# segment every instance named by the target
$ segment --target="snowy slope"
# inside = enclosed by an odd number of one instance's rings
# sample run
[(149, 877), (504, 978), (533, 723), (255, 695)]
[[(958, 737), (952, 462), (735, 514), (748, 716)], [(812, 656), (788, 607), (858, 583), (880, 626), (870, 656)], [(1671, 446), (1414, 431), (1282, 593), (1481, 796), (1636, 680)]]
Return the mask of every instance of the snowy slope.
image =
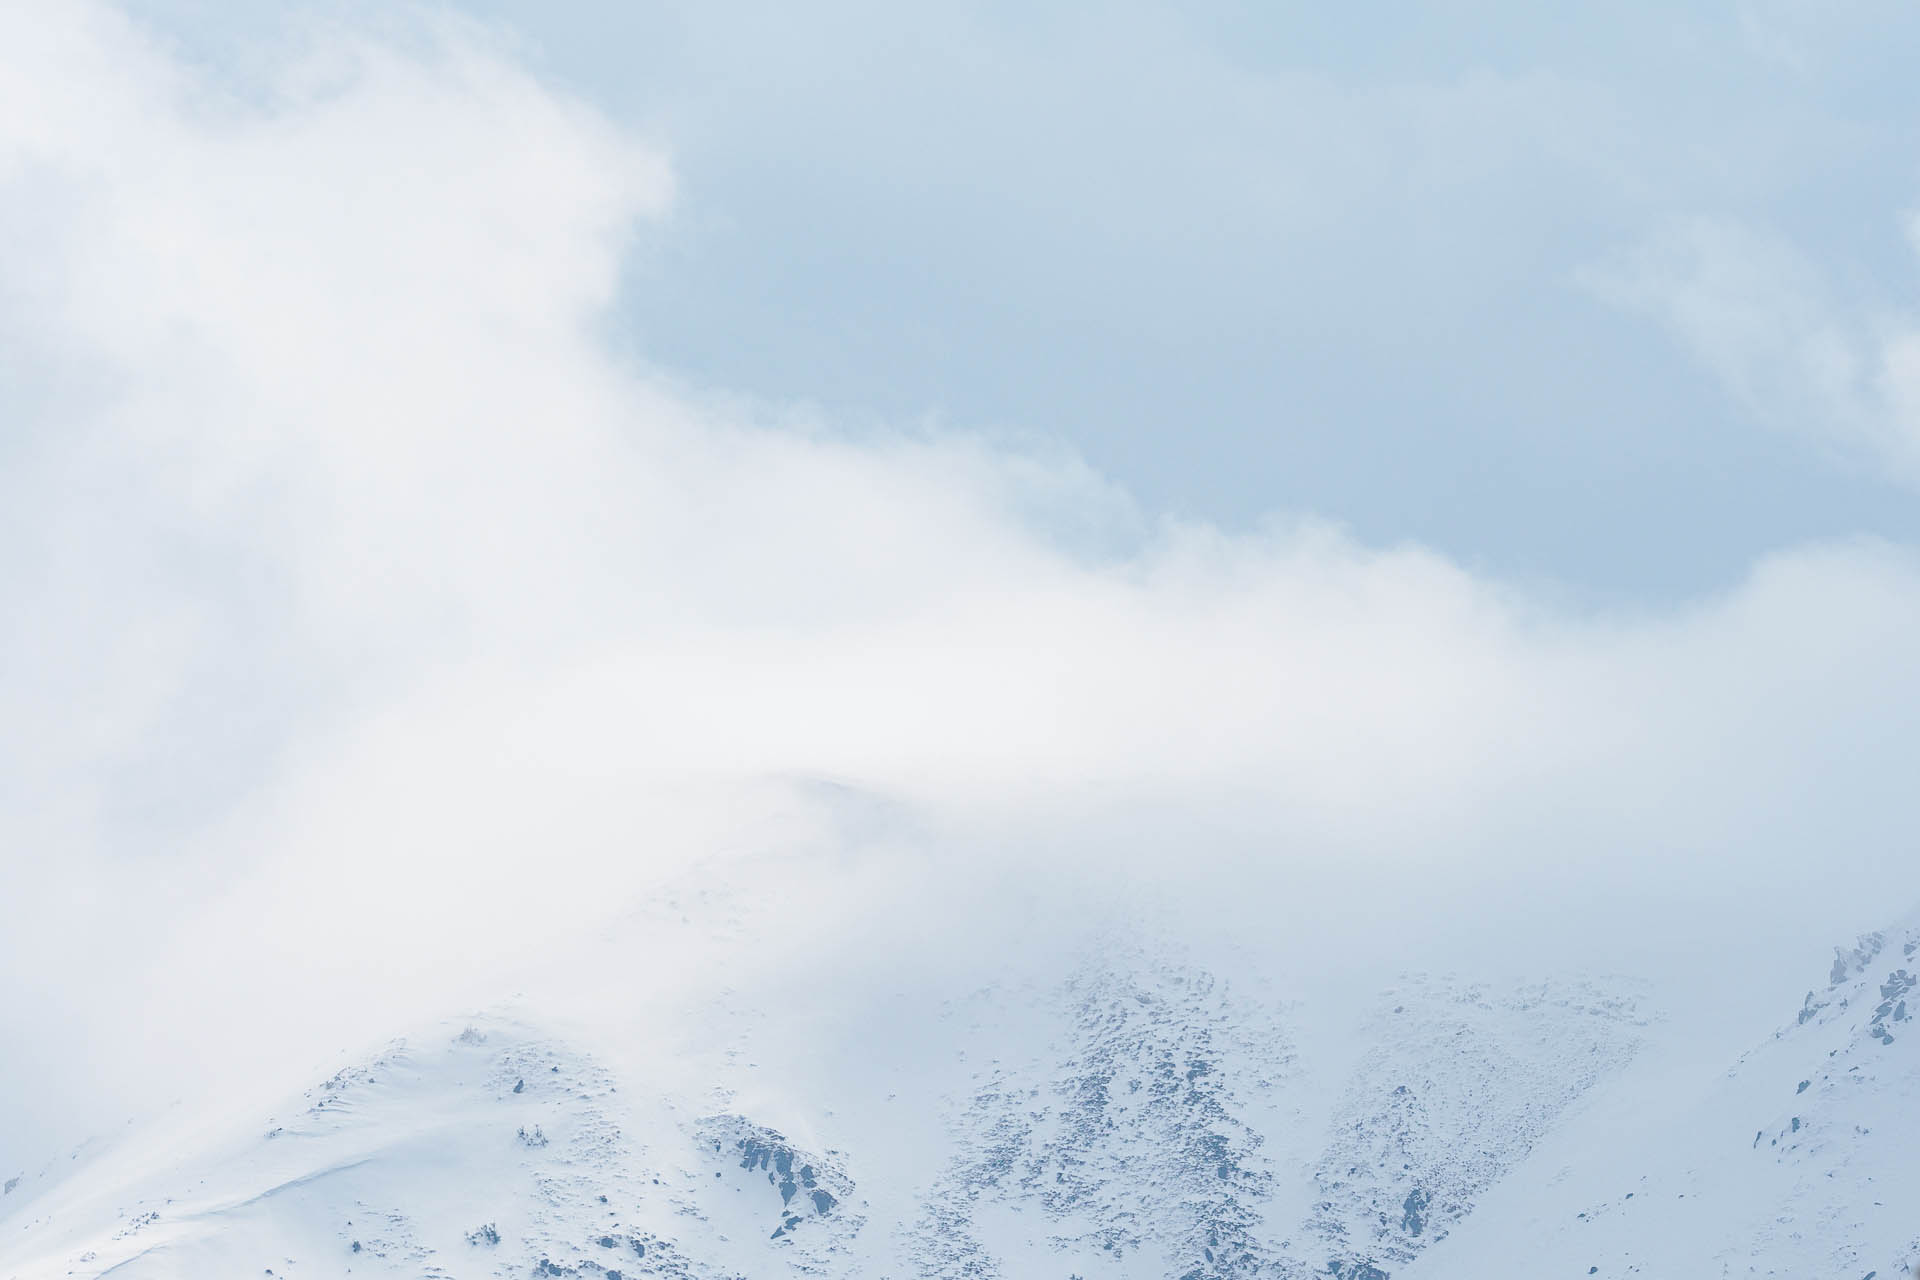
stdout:
[(1416, 1280), (1450, 1280), (1497, 1275), (1902, 1278), (1920, 1261), (1920, 1034), (1920, 1001), (1913, 998), (1920, 967), (1920, 922), (1911, 921), (1836, 950), (1833, 964), (1804, 995), (1783, 993), (1780, 1029), (1712, 1081), (1664, 1096), (1660, 1081), (1622, 1075), (1611, 1099), (1597, 1099), (1588, 1121), (1546, 1143), (1469, 1225), (1451, 1250), (1437, 1250), (1406, 1274)]
[(568, 1020), (522, 1002), (415, 1032), (266, 1105), (234, 1099), (209, 1116), (173, 1116), (85, 1146), (43, 1169), (14, 1172), (0, 1206), (0, 1276), (568, 1276), (1337, 1277), (1343, 1280), (1462, 1280), (1470, 1276), (1904, 1276), (1920, 1246), (1920, 921), (1843, 947), (1810, 991), (1781, 993), (1782, 1025), (1735, 1064), (1691, 1074), (1666, 1053), (1671, 1031), (1632, 983), (1564, 980), (1513, 987), (1415, 975), (1351, 1008), (1235, 952), (1217, 952), (1210, 967), (1150, 931), (1120, 930), (1065, 950), (1025, 956), (964, 989), (920, 975), (866, 1005), (808, 1001), (804, 985), (716, 988), (668, 1019), (657, 1010)]
[(1135, 935), (1111, 937), (1060, 964), (929, 1000), (912, 990), (835, 1037), (854, 1057), (823, 1061), (789, 1032), (809, 1011), (760, 1007), (742, 992), (688, 1016), (713, 1039), (656, 1030), (591, 1049), (524, 1010), (448, 1023), (397, 1042), (262, 1112), (133, 1136), (25, 1189), (0, 1222), (0, 1276), (771, 1276), (1377, 1276), (1392, 1273), (1448, 1237), (1580, 1099), (1630, 1063), (1651, 1025), (1632, 994), (1569, 982), (1511, 990), (1413, 977), (1368, 1007), (1308, 1013), (1271, 974), (1208, 972), (1173, 946)]

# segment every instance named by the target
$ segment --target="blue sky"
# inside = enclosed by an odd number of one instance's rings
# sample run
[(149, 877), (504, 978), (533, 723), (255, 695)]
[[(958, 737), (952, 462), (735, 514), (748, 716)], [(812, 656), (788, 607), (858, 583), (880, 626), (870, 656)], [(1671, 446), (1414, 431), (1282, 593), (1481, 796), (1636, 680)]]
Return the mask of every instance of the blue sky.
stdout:
[[(1849, 324), (1920, 309), (1920, 258), (1905, 225), (1920, 196), (1920, 113), (1909, 73), (1920, 53), (1920, 15), (1900, 3), (1631, 5), (1588, 15), (1501, 2), (1355, 6), (1175, 5), (604, 4), (477, 0), (460, 10), (510, 28), (532, 68), (668, 149), (680, 184), (672, 217), (641, 232), (615, 321), (629, 355), (699, 386), (817, 408), (835, 424), (940, 425), (1067, 447), (1130, 490), (1144, 506), (1242, 528), (1269, 514), (1317, 513), (1380, 545), (1415, 540), (1490, 573), (1613, 603), (1666, 602), (1730, 584), (1756, 556), (1813, 538), (1920, 535), (1910, 480), (1833, 424), (1834, 406), (1773, 387), (1753, 404), (1657, 316), (1595, 289), (1592, 276), (1699, 222), (1780, 251)], [(244, 68), (248, 48), (290, 38), (287, 14), (195, 0), (137, 0), (133, 8), (217, 65)], [(339, 2), (296, 5), (329, 21), (365, 21), (375, 7)]]

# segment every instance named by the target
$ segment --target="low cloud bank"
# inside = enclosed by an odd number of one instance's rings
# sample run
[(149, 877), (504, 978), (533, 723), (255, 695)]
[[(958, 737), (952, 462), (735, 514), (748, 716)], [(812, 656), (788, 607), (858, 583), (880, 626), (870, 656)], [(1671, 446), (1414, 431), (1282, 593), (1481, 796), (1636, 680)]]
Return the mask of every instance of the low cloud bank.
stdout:
[(1238, 534), (1154, 516), (1075, 462), (1015, 453), (966, 434), (861, 435), (682, 388), (615, 359), (601, 331), (636, 221), (672, 216), (667, 159), (521, 71), (486, 32), (446, 22), (397, 45), (331, 31), (238, 97), (108, 10), (80, 4), (0, 16), (0, 393), (6, 617), (0, 624), (0, 1007), (5, 1009), (0, 1135), (34, 1149), (110, 1102), (145, 1101), (486, 991), (563, 941), (604, 926), (654, 887), (745, 859), (802, 861), (855, 896), (885, 864), (889, 908), (969, 882), (973, 913), (1026, 894), (1163, 901), (1253, 936), (1274, 920), (1322, 953), (1364, 927), (1467, 954), (1494, 935), (1563, 948), (1571, 962), (1692, 958), (1729, 945), (1753, 961), (1904, 909), (1920, 891), (1907, 772), (1920, 705), (1920, 564), (1906, 548), (1870, 543), (1799, 548), (1768, 559), (1720, 596), (1645, 616), (1576, 612), (1415, 547), (1369, 547), (1309, 518)]

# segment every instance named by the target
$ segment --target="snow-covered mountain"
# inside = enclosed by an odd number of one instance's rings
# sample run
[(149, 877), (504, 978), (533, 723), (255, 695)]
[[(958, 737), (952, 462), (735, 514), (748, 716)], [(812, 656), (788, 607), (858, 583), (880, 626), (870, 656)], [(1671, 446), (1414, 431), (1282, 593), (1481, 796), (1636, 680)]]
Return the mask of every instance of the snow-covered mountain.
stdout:
[(1280, 974), (1199, 963), (1175, 945), (1137, 934), (1108, 937), (1060, 961), (963, 992), (905, 986), (832, 1036), (842, 1055), (829, 1060), (785, 1032), (811, 1011), (768, 1008), (734, 991), (684, 1029), (640, 1024), (612, 1037), (579, 1020), (544, 1020), (523, 1003), (414, 1032), (262, 1110), (145, 1127), (11, 1179), (0, 1212), (0, 1279), (77, 1276), (748, 1277), (773, 1276), (1451, 1278), (1471, 1275), (1900, 1276), (1920, 1253), (1918, 927), (1863, 937), (1808, 994), (1782, 993), (1783, 1028), (1711, 1081), (1676, 1076), (1660, 1052), (1670, 1028), (1636, 984), (1565, 979), (1514, 987), (1411, 975), (1362, 1008), (1317, 1008)]
[(1782, 1000), (1783, 1025), (1717, 1077), (1692, 1088), (1661, 1090), (1660, 1081), (1624, 1076), (1615, 1098), (1534, 1151), (1527, 1176), (1501, 1188), (1462, 1231), (1459, 1250), (1434, 1250), (1419, 1280), (1456, 1280), (1489, 1274), (1738, 1277), (1838, 1277), (1842, 1280), (1904, 1280), (1920, 1258), (1920, 1034), (1915, 984), (1920, 972), (1920, 927), (1911, 921), (1836, 949), (1832, 967), (1798, 1000)]

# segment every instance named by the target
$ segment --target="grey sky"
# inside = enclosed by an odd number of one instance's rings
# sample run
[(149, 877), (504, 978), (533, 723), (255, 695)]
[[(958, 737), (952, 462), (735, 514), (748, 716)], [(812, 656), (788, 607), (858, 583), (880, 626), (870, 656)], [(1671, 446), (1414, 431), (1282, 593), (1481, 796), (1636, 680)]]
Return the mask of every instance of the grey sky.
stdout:
[[(1761, 552), (1838, 534), (1920, 537), (1920, 507), (1869, 455), (1825, 445), (1817, 406), (1791, 405), (1769, 423), (1645, 313), (1596, 295), (1584, 275), (1703, 217), (1791, 245), (1850, 313), (1914, 309), (1920, 278), (1902, 218), (1920, 199), (1920, 99), (1909, 83), (1920, 54), (1920, 14), (1896, 3), (1613, 6), (1584, 16), (1528, 4), (903, 6), (482, 1), (461, 8), (511, 26), (540, 73), (663, 143), (681, 180), (673, 218), (643, 233), (620, 314), (629, 352), (672, 375), (733, 393), (818, 404), (836, 423), (919, 421), (1065, 443), (1157, 510), (1242, 526), (1267, 512), (1322, 514), (1375, 544), (1417, 540), (1487, 570), (1624, 602), (1723, 587)], [(204, 0), (138, 0), (134, 7), (217, 61), (285, 24)], [(321, 14), (366, 16), (367, 6), (312, 0)]]

